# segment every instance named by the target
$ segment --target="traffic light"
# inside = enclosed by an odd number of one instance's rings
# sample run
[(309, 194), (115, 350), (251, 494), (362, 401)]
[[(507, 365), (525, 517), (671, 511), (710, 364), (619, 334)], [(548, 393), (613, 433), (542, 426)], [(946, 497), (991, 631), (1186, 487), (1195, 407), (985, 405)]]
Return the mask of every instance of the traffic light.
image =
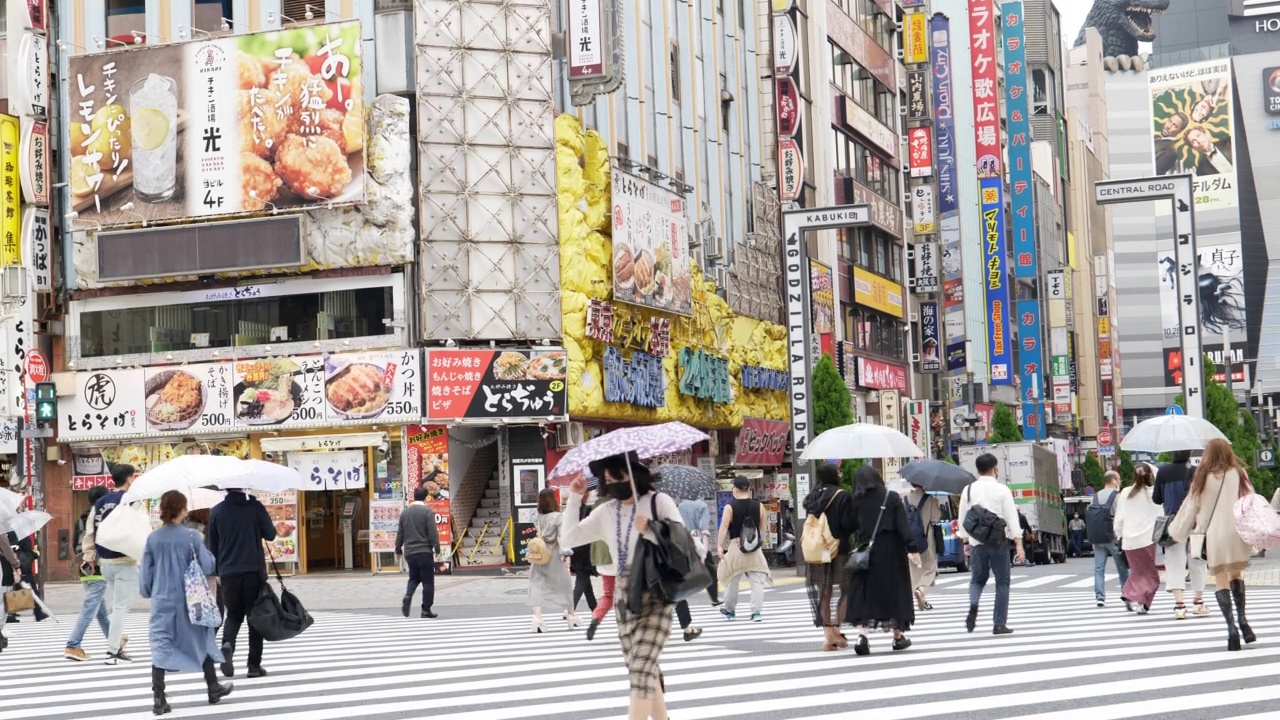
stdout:
[(37, 427), (46, 427), (54, 423), (57, 417), (57, 395), (55, 382), (42, 382), (35, 385), (35, 418)]

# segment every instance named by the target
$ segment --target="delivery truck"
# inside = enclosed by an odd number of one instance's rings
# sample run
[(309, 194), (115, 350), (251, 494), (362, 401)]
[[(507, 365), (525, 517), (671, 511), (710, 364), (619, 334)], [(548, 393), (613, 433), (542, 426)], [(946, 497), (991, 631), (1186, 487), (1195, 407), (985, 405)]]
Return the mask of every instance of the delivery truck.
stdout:
[[(992, 453), (998, 460), (997, 477), (1011, 489), (1017, 508), (1025, 515), (1031, 525), (1034, 541), (1027, 549), (1027, 559), (1039, 564), (1066, 562), (1067, 542), (1066, 524), (1059, 481), (1060, 474), (1056, 457), (1053, 452), (1034, 442), (1015, 442), (961, 447), (959, 451), (960, 466), (977, 476), (975, 458), (984, 453)], [(1019, 533), (1018, 528), (1011, 528), (1011, 533)]]

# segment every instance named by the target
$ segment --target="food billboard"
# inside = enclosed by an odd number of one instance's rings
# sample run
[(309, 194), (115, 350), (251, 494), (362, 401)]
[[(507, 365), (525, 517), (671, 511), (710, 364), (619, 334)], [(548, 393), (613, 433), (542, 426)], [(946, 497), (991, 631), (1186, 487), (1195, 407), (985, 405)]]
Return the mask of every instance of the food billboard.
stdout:
[(417, 349), (318, 356), (304, 356), (134, 369), (89, 371), (76, 374), (75, 395), (59, 398), (59, 437), (68, 442), (118, 437), (226, 432), (418, 421), (421, 417), (422, 372)]
[(70, 102), (68, 172), (72, 207), (81, 222), (106, 227), (259, 211), (361, 202), (364, 198), (365, 134), (360, 23), (349, 21), (161, 45), (144, 45), (105, 53), (70, 56), (67, 89)]
[(560, 348), (546, 351), (488, 350), (429, 350), (426, 357), (427, 392), (425, 417), (433, 421), (506, 418), (566, 418), (568, 414), (567, 377), (567, 353)]
[(614, 167), (611, 179), (612, 204), (613, 300), (689, 316), (692, 311), (691, 261), (686, 226), (684, 197)]

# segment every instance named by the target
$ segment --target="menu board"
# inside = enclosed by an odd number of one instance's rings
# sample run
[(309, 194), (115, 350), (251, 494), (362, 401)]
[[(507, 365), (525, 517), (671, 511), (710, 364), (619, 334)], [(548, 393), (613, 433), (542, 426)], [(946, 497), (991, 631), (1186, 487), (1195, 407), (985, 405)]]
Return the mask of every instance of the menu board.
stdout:
[(428, 499), (446, 498), (450, 497), (451, 487), (449, 472), (449, 450), (448, 430), (447, 426), (426, 426), (413, 424), (406, 426), (403, 436), (405, 452), (405, 492), (408, 499), (412, 499), (418, 486), (427, 482), (434, 482), (435, 496)]
[(440, 548), (440, 553), (435, 557), (437, 574), (451, 574), (451, 555), (453, 540), (451, 517), (451, 502), (447, 499), (434, 499), (427, 502), (428, 507), (434, 511)]
[(400, 516), (405, 504), (400, 500), (374, 500), (370, 502), (369, 549), (370, 553), (394, 553)]
[(427, 418), (434, 420), (567, 417), (567, 354), (563, 349), (545, 352), (510, 350), (432, 350), (427, 352)]
[(297, 496), (296, 491), (272, 493), (254, 491), (254, 495), (266, 508), (276, 530), (277, 535), (276, 539), (265, 544), (270, 548), (270, 556), (278, 563), (298, 563), (298, 547), (297, 542), (299, 526)]
[(513, 527), (514, 547), (514, 560), (513, 564), (517, 566), (526, 566), (529, 564), (527, 558), (527, 551), (528, 544), (533, 538), (537, 536), (537, 531), (535, 525), (531, 523), (516, 522)]
[(257, 426), (278, 429), (419, 421), (422, 415), (420, 358), (418, 349), (321, 356), (304, 356), (138, 369), (93, 371), (76, 373), (76, 393), (59, 401), (59, 435), (61, 441), (72, 442), (117, 437), (174, 434), (186, 435), (249, 430)]
[(368, 484), (364, 450), (341, 450), (318, 452), (288, 452), (288, 466), (300, 473), (308, 490), (314, 491), (333, 490), (363, 490)]

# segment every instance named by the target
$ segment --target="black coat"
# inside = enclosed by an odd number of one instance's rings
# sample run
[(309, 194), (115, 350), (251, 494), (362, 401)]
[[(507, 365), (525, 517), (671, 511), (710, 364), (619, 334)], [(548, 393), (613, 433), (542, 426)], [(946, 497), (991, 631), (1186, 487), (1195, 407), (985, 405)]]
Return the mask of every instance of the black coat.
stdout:
[(869, 539), (883, 503), (885, 508), (871, 552), (870, 567), (866, 573), (853, 573), (850, 585), (851, 589), (846, 618), (854, 626), (892, 627), (906, 632), (914, 622), (914, 608), (908, 554), (918, 552), (907, 518), (904, 504), (897, 494), (880, 486), (852, 499), (855, 533), (860, 544)]

